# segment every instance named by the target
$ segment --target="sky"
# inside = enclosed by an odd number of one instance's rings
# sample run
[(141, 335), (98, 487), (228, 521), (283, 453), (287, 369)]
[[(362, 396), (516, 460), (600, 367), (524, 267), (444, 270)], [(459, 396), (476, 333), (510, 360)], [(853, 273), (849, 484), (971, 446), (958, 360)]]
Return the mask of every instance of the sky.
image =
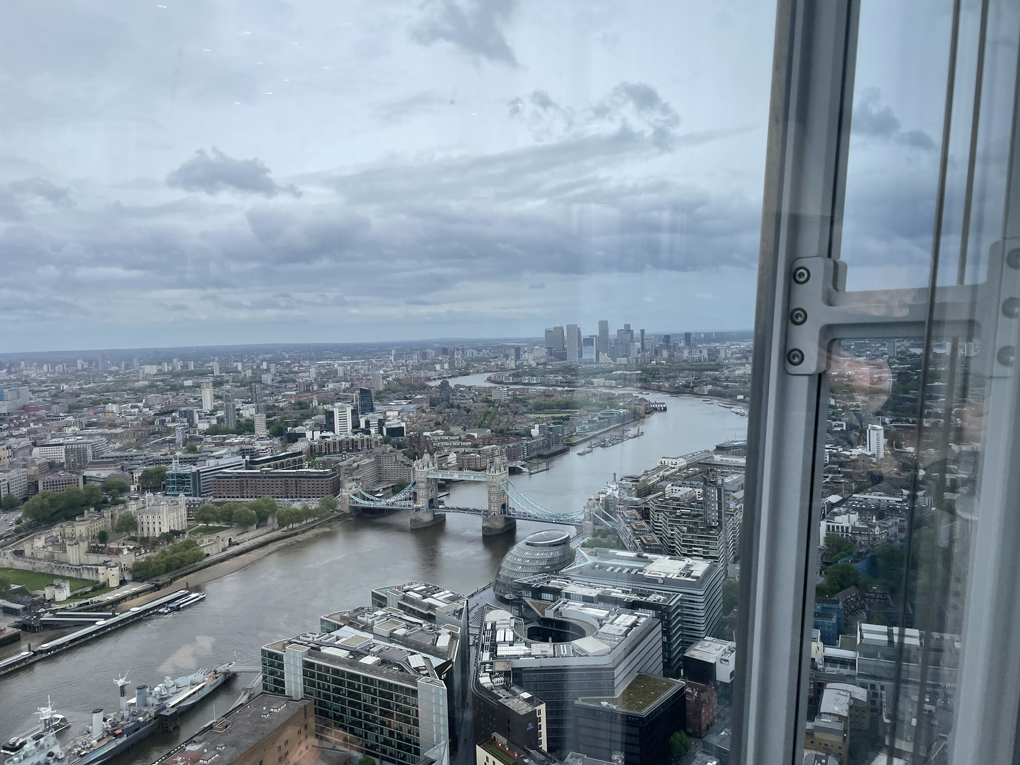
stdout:
[[(456, 337), (538, 336), (552, 323), (579, 323), (585, 335), (597, 332), (597, 319), (660, 331), (748, 329), (753, 321), (774, 30), (774, 5), (755, 1), (466, 0), (342, 1), (59, 0), (8, 5), (0, 41), (0, 352), (278, 342), (348, 342)], [(854, 288), (923, 284), (929, 256), (942, 119), (950, 4), (942, 0), (915, 0), (898, 4), (863, 4), (843, 250)], [(975, 10), (966, 4), (964, 32), (972, 35)], [(1003, 62), (1016, 51), (1003, 41)]]

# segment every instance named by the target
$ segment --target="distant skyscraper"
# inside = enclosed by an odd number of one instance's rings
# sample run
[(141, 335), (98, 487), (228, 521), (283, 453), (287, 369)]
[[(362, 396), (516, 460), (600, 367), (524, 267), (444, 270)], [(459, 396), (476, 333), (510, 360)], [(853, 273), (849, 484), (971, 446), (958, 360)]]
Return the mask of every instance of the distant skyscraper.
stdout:
[(581, 331), (577, 324), (568, 324), (566, 328), (565, 342), (566, 360), (570, 363), (577, 364), (580, 360), (582, 351), (581, 346)]
[(545, 328), (545, 347), (551, 352), (554, 346), (554, 332), (553, 328)]
[(689, 349), (693, 347), (692, 342), (692, 333), (686, 332), (684, 335), (684, 341), (685, 347)]
[(587, 362), (593, 362), (597, 360), (597, 351), (599, 340), (599, 336), (593, 335), (583, 338), (582, 343), (582, 361)]
[(645, 346), (645, 329), (640, 329), (640, 339), (639, 352), (644, 353), (646, 349)]
[(355, 405), (357, 409), (358, 417), (374, 412), (374, 405), (372, 391), (367, 388), (359, 388), (355, 394)]
[(233, 393), (227, 392), (223, 394), (224, 422), (226, 427), (233, 430), (237, 428), (237, 421), (236, 406)]
[(610, 342), (609, 333), (609, 324), (608, 320), (600, 320), (598, 324), (598, 339), (597, 354), (608, 354), (610, 349), (609, 346)]
[(212, 411), (214, 407), (214, 394), (212, 382), (201, 382), (202, 409), (208, 411)]
[(565, 338), (564, 329), (562, 325), (558, 324), (553, 327), (553, 349), (554, 353), (561, 354), (560, 358), (565, 358)]
[(259, 383), (251, 383), (251, 395), (252, 401), (255, 406), (256, 413), (265, 413), (265, 408), (262, 390), (262, 385)]
[(254, 416), (254, 435), (257, 437), (266, 437), (268, 434), (267, 430), (266, 415), (263, 413), (256, 413)]
[(883, 460), (885, 455), (884, 428), (880, 425), (869, 425), (867, 431), (867, 451), (879, 460)]
[(220, 373), (220, 367), (218, 361), (213, 361), (211, 366), (212, 368), (212, 374), (217, 377)]

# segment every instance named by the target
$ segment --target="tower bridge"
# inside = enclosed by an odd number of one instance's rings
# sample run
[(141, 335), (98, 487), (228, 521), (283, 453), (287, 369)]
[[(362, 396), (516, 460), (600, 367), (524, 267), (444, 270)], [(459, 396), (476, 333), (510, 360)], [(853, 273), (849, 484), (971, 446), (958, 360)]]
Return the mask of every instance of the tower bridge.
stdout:
[[(337, 498), (343, 511), (348, 514), (355, 509), (397, 510), (410, 509), (410, 528), (415, 529), (445, 522), (445, 516), (450, 513), (473, 515), (481, 518), (483, 536), (495, 535), (514, 530), (518, 519), (565, 525), (581, 525), (585, 519), (585, 509), (564, 513), (550, 510), (528, 496), (509, 479), (509, 464), (504, 454), (500, 453), (490, 461), (485, 472), (449, 470), (439, 469), (433, 455), (427, 453), (414, 463), (414, 480), (398, 494), (386, 499), (376, 497), (359, 488), (345, 488)], [(440, 506), (438, 499), (438, 484), (440, 480), (486, 481), (488, 502), (486, 508)]]

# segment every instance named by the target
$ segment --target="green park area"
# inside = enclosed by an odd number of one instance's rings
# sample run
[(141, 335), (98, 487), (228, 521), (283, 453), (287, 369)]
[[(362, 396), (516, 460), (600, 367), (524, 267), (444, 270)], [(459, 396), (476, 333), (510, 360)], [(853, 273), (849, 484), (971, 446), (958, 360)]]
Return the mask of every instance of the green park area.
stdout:
[(97, 586), (98, 582), (89, 580), (60, 577), (50, 574), (40, 573), (8, 568), (0, 568), (0, 578), (6, 579), (11, 585), (20, 585), (34, 592), (43, 592), (46, 585), (52, 584), (55, 579), (67, 579), (70, 585), (71, 592), (88, 587)]

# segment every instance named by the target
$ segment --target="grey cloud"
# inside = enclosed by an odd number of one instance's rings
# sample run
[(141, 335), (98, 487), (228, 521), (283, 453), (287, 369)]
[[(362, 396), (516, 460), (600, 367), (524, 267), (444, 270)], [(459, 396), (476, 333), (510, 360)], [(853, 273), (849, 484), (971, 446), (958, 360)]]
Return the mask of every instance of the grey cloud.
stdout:
[(58, 187), (48, 180), (39, 177), (12, 181), (6, 184), (0, 184), (0, 220), (16, 221), (23, 220), (26, 214), (25, 205), (33, 199), (41, 200), (55, 206), (64, 207), (72, 207), (73, 203), (69, 191)]
[(213, 147), (210, 155), (200, 148), (194, 156), (168, 175), (166, 181), (169, 186), (181, 188), (187, 191), (202, 191), (210, 195), (215, 195), (228, 188), (245, 193), (257, 194), (270, 198), (283, 192), (298, 198), (303, 194), (292, 184), (283, 187), (272, 180), (269, 169), (259, 158), (245, 159), (235, 159)]
[(429, 0), (425, 6), (425, 15), (411, 30), (412, 39), (426, 46), (441, 41), (446, 41), (475, 59), (483, 59), (512, 66), (517, 66), (516, 57), (505, 37), (503, 28), (517, 6), (516, 0)]
[(922, 130), (902, 131), (900, 121), (889, 106), (879, 107), (882, 92), (876, 88), (868, 88), (863, 91), (859, 100), (855, 106), (852, 118), (852, 133), (869, 138), (891, 141), (923, 150), (935, 150), (935, 142)]

